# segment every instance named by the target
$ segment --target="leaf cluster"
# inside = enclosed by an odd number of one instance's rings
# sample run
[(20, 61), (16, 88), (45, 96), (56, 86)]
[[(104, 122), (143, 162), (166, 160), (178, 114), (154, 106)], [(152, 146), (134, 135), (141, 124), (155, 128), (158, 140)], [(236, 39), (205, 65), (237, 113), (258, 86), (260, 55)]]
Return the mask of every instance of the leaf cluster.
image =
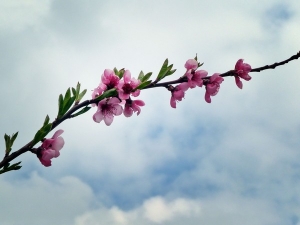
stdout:
[(9, 155), (9, 154), (12, 149), (13, 144), (17, 137), (18, 133), (17, 131), (16, 133), (12, 134), (12, 136), (5, 134), (4, 136), (6, 148), (5, 153), (5, 155)]
[(20, 160), (20, 162), (12, 164), (11, 166), (10, 163), (8, 163), (0, 170), (0, 174), (2, 174), (6, 172), (8, 172), (14, 170), (18, 170), (23, 166), (20, 166), (21, 162)]
[(168, 59), (166, 59), (163, 64), (155, 81), (155, 83), (156, 83), (168, 76), (172, 75), (176, 70), (177, 69), (173, 69), (172, 71), (173, 64), (169, 65), (168, 64)]
[(135, 89), (140, 89), (140, 90), (151, 84), (152, 80), (149, 80), (150, 76), (151, 78), (152, 72), (148, 72), (147, 74), (144, 74), (143, 71), (141, 71), (138, 77), (138, 81), (139, 80), (141, 81), (140, 85)]

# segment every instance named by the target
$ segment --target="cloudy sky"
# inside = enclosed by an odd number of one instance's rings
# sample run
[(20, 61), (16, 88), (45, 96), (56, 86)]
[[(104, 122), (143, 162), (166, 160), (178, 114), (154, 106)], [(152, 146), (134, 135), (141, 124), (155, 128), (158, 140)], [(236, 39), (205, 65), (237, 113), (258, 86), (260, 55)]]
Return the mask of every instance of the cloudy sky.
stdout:
[[(157, 224), (254, 225), (300, 225), (300, 67), (299, 59), (274, 70), (251, 74), (252, 80), (244, 83), (243, 90), (237, 89), (233, 77), (225, 78), (218, 95), (212, 98), (212, 104), (207, 104), (204, 100), (205, 90), (198, 88), (188, 91), (184, 100), (177, 104), (177, 110), (170, 107), (170, 93), (162, 88), (142, 91), (139, 97), (146, 103), (140, 115), (129, 118), (118, 116), (109, 128), (102, 121), (99, 125), (92, 120), (94, 109), (82, 116), (65, 122), (58, 127), (64, 130), (65, 145), (59, 158), (52, 160), (52, 167), (44, 168), (34, 154), (28, 153), (21, 156), (15, 162), (22, 161), (23, 169), (0, 176), (0, 211), (1, 225), (51, 225), (55, 224), (72, 225), (153, 225)], [(253, 0), (245, 2), (234, 0), (137, 1), (55, 0), (1, 0), (0, 5), (0, 77), (1, 97), (0, 127), (1, 135), (19, 132), (14, 148), (18, 149), (31, 140), (48, 113), (52, 121), (56, 116), (58, 95), (79, 81), (88, 91), (85, 99), (91, 98), (91, 91), (99, 84), (101, 75), (106, 68), (127, 68), (136, 78), (141, 70), (156, 74), (167, 57), (178, 71), (170, 79), (175, 79), (184, 74), (184, 62), (198, 54), (198, 58), (210, 75), (216, 72), (222, 73), (234, 68), (235, 62), (241, 57), (254, 68), (286, 59), (300, 50), (300, 4), (298, 0)], [(4, 139), (0, 143), (4, 147)]]

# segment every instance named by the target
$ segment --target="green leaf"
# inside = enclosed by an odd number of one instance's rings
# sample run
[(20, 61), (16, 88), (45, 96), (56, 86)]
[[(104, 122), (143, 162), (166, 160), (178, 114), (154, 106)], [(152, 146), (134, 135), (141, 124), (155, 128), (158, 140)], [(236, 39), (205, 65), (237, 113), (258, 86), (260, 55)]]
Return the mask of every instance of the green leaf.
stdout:
[(57, 118), (58, 119), (62, 116), (62, 112), (61, 114), (63, 107), (63, 103), (64, 103), (62, 94), (59, 95), (58, 104), (59, 108)]
[(71, 93), (70, 88), (68, 88), (65, 94), (64, 101), (64, 102), (69, 100), (71, 96)]
[(141, 82), (145, 82), (146, 81), (151, 77), (152, 73), (153, 72), (150, 72), (145, 75), (144, 76), (141, 80)]
[(143, 71), (140, 71), (138, 78), (138, 80), (142, 80), (144, 76), (144, 75)]
[(144, 82), (139, 85), (136, 89), (142, 90), (142, 89), (151, 84), (152, 80), (151, 80)]
[(80, 88), (81, 84), (78, 82), (76, 86), (76, 90), (77, 96), (80, 92)]
[(70, 108), (74, 102), (76, 98), (76, 96), (72, 96), (71, 98), (71, 90), (69, 87), (68, 90), (66, 92), (64, 98), (61, 94), (59, 97), (59, 110), (58, 114), (57, 119), (60, 119)]
[(9, 147), (12, 147), (14, 142), (16, 139), (18, 135), (18, 132), (14, 133), (16, 134), (12, 134), (12, 137), (10, 143), (11, 141), (11, 146)]
[(106, 91), (101, 95), (96, 98), (95, 99), (99, 101), (100, 101), (106, 98), (110, 97), (114, 97), (118, 95), (118, 93), (115, 88), (111, 89)]
[(85, 113), (91, 109), (92, 108), (87, 106), (85, 107), (78, 112), (74, 114), (72, 114), (72, 117), (75, 117)]
[(117, 68), (115, 68), (113, 69), (115, 74), (121, 79), (122, 78), (125, 71), (123, 67), (121, 70), (117, 70)]
[(169, 70), (167, 73), (165, 77), (168, 76), (172, 75), (176, 70), (176, 69), (172, 70)]
[(6, 134), (4, 136), (6, 146), (6, 150), (8, 150), (10, 147), (10, 136)]
[(40, 141), (50, 132), (52, 127), (52, 123), (50, 123), (44, 126), (36, 133), (32, 142), (32, 146), (33, 146)]
[(63, 116), (71, 107), (74, 102), (76, 97), (74, 96), (70, 97), (69, 99), (65, 99), (64, 102), (62, 113)]
[(116, 67), (115, 66), (113, 70), (116, 75), (118, 74), (118, 71)]
[(79, 102), (79, 100), (80, 102), (82, 98), (83, 98), (87, 91), (87, 89), (84, 89), (79, 95), (77, 99), (75, 100)]
[(163, 78), (167, 72), (168, 70), (168, 59), (166, 59), (163, 64), (160, 70), (156, 80), (158, 81), (162, 79), (163, 79)]
[(8, 163), (3, 167), (4, 168), (0, 170), (0, 174), (13, 170), (18, 170), (23, 166), (20, 166), (21, 160), (20, 162), (10, 165), (10, 163)]
[(43, 126), (44, 126), (48, 124), (50, 119), (48, 115), (47, 115), (44, 121)]
[(168, 64), (168, 59), (166, 59), (163, 64), (161, 69), (155, 81), (155, 83), (156, 83), (161, 80), (167, 76), (171, 75), (177, 70), (173, 69), (175, 70), (172, 70), (173, 64), (169, 65)]
[(6, 134), (4, 135), (6, 150), (5, 149), (5, 154), (8, 155), (12, 149), (13, 144), (17, 137), (18, 133), (18, 132), (14, 133), (13, 133), (11, 138), (10, 136)]
[(197, 53), (194, 59), (197, 61), (198, 61), (197, 58)]
[(73, 96), (77, 96), (77, 90), (76, 92), (75, 88), (72, 87), (72, 92)]

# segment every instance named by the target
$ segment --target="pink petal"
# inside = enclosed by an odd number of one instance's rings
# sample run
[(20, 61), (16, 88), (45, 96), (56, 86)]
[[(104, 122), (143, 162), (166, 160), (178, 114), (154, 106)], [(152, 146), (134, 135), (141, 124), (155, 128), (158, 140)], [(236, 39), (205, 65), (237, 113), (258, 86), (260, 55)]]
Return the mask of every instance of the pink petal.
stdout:
[(112, 108), (113, 114), (117, 116), (122, 114), (123, 110), (122, 106), (117, 104), (113, 105)]
[(56, 150), (57, 151), (61, 150), (63, 148), (64, 144), (64, 139), (61, 137), (59, 137), (55, 139), (52, 144), (52, 149)]
[(131, 96), (138, 97), (140, 93), (140, 90), (136, 90), (136, 91), (131, 94), (133, 95)]
[(130, 107), (129, 106), (125, 106), (123, 113), (126, 117), (131, 117), (133, 113), (133, 109)]
[(107, 126), (110, 126), (113, 121), (114, 117), (113, 115), (108, 113), (108, 115), (107, 113), (104, 117), (104, 121)]
[(102, 112), (98, 110), (93, 116), (93, 120), (98, 123), (99, 123), (103, 120), (103, 116)]
[(205, 100), (207, 103), (211, 103), (211, 100), (210, 95), (206, 90), (205, 96)]
[(131, 85), (134, 89), (135, 88), (141, 83), (141, 81), (134, 78), (132, 78), (131, 81)]
[(59, 130), (57, 130), (52, 137), (54, 139), (61, 135), (64, 131), (61, 129)]
[(40, 158), (39, 159), (42, 165), (45, 165), (43, 166), (47, 167), (51, 166), (51, 160), (44, 160)]
[(125, 83), (130, 83), (131, 79), (131, 74), (129, 70), (126, 70), (124, 73), (123, 78)]
[(242, 82), (238, 76), (235, 76), (235, 81), (237, 86), (241, 89), (243, 88), (243, 86)]
[(56, 151), (51, 149), (47, 149), (42, 151), (42, 157), (40, 157), (44, 160), (49, 160), (55, 157), (56, 153)]
[(236, 62), (235, 69), (236, 70), (239, 71), (237, 70), (242, 70), (243, 59), (240, 59)]
[(144, 101), (140, 100), (134, 100), (134, 102), (133, 100), (134, 104), (141, 106), (144, 106), (145, 105)]
[(110, 98), (107, 103), (108, 104), (115, 104), (120, 103), (120, 100), (118, 98), (114, 97), (112, 98)]
[(136, 111), (137, 113), (137, 115), (139, 115), (141, 111), (141, 108), (137, 105), (133, 103), (131, 107), (135, 113)]
[(208, 74), (208, 72), (204, 70), (199, 70), (195, 72), (195, 75), (200, 76), (200, 78), (203, 78), (207, 76)]
[(218, 83), (213, 83), (215, 84), (207, 84), (206, 88), (206, 92), (210, 95), (216, 95), (219, 89), (219, 87)]
[(189, 87), (188, 83), (186, 82), (179, 84), (177, 87), (181, 89), (183, 91), (187, 91)]
[(179, 91), (173, 91), (172, 93), (172, 97), (173, 97), (177, 100), (181, 101), (182, 99), (183, 97), (184, 99), (185, 93), (181, 90), (177, 90)]
[(170, 104), (172, 108), (176, 108), (176, 99), (172, 96), (170, 100)]
[(216, 81), (217, 81), (217, 80), (219, 77), (219, 73), (217, 73), (213, 74), (210, 78), (210, 82), (212, 83)]
[(121, 90), (117, 93), (119, 93), (119, 98), (123, 100), (125, 100), (129, 98), (130, 96), (130, 94), (127, 94), (123, 92), (125, 91)]
[(198, 67), (198, 62), (194, 59), (191, 59), (187, 60), (185, 64), (185, 68), (188, 70), (193, 69), (197, 69)]

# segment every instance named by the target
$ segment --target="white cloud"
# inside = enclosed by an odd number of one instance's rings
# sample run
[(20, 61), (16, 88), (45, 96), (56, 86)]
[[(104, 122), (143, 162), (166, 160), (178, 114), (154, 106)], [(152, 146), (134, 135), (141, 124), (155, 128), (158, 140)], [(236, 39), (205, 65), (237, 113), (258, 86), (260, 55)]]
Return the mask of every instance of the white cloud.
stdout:
[(172, 224), (176, 225), (183, 224), (208, 224), (237, 225), (242, 223), (247, 225), (272, 224), (280, 224), (280, 218), (275, 214), (272, 206), (261, 200), (244, 197), (234, 195), (229, 193), (223, 193), (213, 198), (204, 199), (202, 200), (198, 199), (176, 198), (178, 199), (168, 200), (159, 196), (158, 196), (145, 200), (143, 204), (130, 211), (124, 211), (116, 207), (108, 208), (103, 208), (88, 212), (76, 218), (75, 225), (86, 225), (93, 224), (100, 225), (109, 224), (114, 225), (129, 224), (133, 225), (142, 224), (148, 225), (155, 224)]
[(20, 179), (13, 181), (7, 181), (1, 177), (0, 183), (1, 189), (1, 200), (0, 205), (1, 209), (0, 214), (2, 224), (44, 224), (54, 224), (58, 221), (64, 224), (70, 224), (74, 217), (88, 209), (93, 203), (93, 193), (90, 187), (75, 177), (64, 177), (54, 182), (52, 182), (41, 177), (35, 172), (33, 172), (28, 179)]

